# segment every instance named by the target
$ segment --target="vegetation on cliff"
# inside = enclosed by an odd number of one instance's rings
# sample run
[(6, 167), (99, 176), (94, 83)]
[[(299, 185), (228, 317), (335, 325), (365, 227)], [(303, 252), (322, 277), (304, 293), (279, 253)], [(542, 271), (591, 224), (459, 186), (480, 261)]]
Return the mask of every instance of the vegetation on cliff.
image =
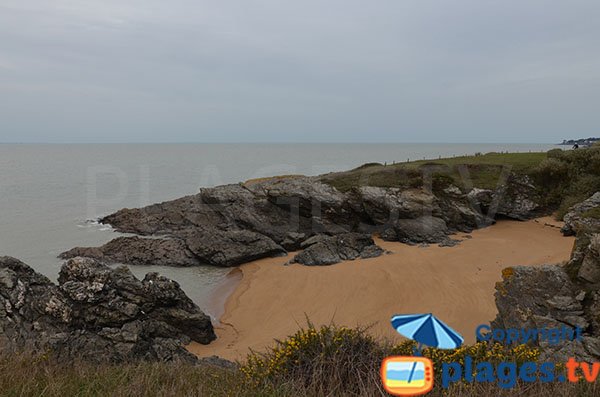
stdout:
[(434, 160), (425, 160), (384, 165), (377, 163), (366, 164), (353, 170), (325, 175), (320, 179), (341, 191), (346, 192), (358, 187), (365, 186), (409, 188), (427, 187), (428, 183), (434, 191), (441, 191), (451, 185), (455, 185), (465, 192), (473, 188), (488, 189), (495, 189), (506, 182), (506, 177), (511, 174), (528, 177), (536, 186), (537, 198), (547, 214), (558, 210), (558, 216), (561, 220), (568, 208), (592, 195), (595, 191), (600, 191), (600, 145), (587, 148), (565, 151), (561, 149), (554, 149), (547, 152), (517, 153), (491, 153)]

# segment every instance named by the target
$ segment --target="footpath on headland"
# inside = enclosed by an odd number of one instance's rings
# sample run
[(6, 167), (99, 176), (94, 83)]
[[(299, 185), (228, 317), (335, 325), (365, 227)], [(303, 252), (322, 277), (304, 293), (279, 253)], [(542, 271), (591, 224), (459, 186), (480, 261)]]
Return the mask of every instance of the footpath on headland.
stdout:
[[(346, 326), (371, 326), (370, 331), (377, 336), (397, 339), (398, 335), (389, 324), (389, 318), (395, 313), (434, 313), (464, 335), (467, 343), (474, 343), (474, 331), (478, 324), (490, 322), (497, 313), (494, 301), (494, 286), (501, 278), (501, 270), (509, 266), (555, 264), (568, 260), (573, 246), (574, 238), (562, 236), (559, 230), (560, 224), (548, 216), (524, 222), (514, 221), (500, 221), (490, 227), (473, 231), (470, 235), (459, 234), (454, 237), (464, 241), (453, 247), (440, 247), (433, 245), (422, 247), (378, 240), (377, 244), (392, 253), (375, 258), (348, 261), (334, 265), (312, 267), (297, 265), (282, 266), (294, 255), (259, 260), (241, 266), (242, 276), (232, 293), (226, 299), (224, 311), (216, 328), (217, 340), (208, 345), (191, 344), (189, 350), (200, 356), (216, 355), (229, 359), (241, 359), (251, 349), (259, 351), (306, 325), (307, 318), (316, 325), (333, 323)], [(222, 294), (228, 293), (233, 289), (229, 286)]]

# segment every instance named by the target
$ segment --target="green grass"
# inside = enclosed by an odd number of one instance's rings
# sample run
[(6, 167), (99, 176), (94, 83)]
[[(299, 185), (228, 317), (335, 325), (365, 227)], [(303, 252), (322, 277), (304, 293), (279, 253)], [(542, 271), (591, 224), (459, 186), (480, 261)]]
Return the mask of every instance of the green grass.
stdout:
[(486, 188), (491, 189), (496, 187), (501, 178), (503, 172), (509, 171), (521, 174), (530, 174), (547, 156), (546, 152), (534, 152), (532, 153), (489, 153), (482, 155), (454, 157), (435, 160), (424, 160), (386, 165), (374, 163), (364, 165), (350, 171), (328, 174), (322, 177), (323, 181), (344, 192), (359, 186), (396, 187), (405, 188), (418, 188), (427, 183), (426, 178), (432, 177), (435, 188), (436, 181), (441, 183), (439, 187), (444, 187), (451, 183), (465, 189), (472, 187)]

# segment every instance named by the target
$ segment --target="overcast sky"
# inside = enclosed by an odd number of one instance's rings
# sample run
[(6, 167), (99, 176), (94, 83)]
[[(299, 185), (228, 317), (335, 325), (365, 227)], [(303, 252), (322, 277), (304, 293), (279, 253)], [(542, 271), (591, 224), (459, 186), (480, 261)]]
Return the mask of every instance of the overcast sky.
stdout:
[(0, 0), (0, 142), (553, 142), (572, 137), (600, 135), (600, 1), (482, 0), (259, 0)]

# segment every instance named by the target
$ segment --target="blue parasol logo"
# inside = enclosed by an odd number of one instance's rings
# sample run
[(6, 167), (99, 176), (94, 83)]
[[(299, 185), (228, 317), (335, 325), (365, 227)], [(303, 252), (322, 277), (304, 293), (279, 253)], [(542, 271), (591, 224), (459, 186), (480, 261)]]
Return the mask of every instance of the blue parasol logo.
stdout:
[(460, 347), (465, 339), (457, 332), (430, 313), (428, 314), (394, 315), (391, 319), (391, 324), (396, 331), (405, 337), (416, 341), (419, 345), (415, 354), (419, 356), (423, 345), (444, 349), (454, 349)]

